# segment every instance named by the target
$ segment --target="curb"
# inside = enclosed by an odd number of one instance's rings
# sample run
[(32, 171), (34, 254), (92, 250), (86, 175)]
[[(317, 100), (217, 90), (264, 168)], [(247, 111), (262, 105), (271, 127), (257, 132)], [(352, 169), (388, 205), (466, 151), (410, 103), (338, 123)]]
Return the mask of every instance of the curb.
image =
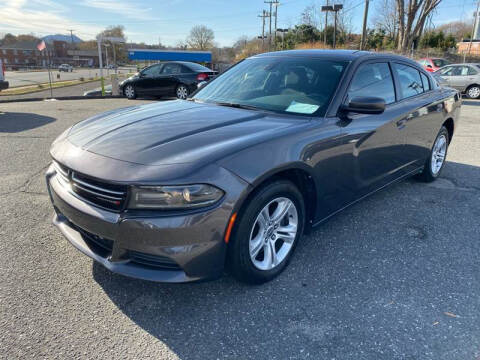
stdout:
[[(65, 100), (79, 100), (100, 99), (125, 98), (123, 96), (117, 95), (119, 96), (73, 96), (59, 97), (55, 97), (53, 98), (60, 101)], [(35, 98), (13, 99), (5, 100), (1, 100), (0, 98), (0, 104), (3, 103), (22, 102), (26, 102), (41, 101), (51, 99), (48, 97), (39, 97)]]

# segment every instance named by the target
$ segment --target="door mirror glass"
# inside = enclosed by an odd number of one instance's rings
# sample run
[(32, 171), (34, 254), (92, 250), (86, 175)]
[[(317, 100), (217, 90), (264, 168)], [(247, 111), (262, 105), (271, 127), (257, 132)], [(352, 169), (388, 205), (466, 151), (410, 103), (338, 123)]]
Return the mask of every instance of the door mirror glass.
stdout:
[(340, 111), (344, 113), (348, 113), (350, 112), (364, 114), (380, 114), (384, 112), (386, 104), (384, 98), (374, 97), (354, 97), (349, 103), (348, 105), (341, 105)]

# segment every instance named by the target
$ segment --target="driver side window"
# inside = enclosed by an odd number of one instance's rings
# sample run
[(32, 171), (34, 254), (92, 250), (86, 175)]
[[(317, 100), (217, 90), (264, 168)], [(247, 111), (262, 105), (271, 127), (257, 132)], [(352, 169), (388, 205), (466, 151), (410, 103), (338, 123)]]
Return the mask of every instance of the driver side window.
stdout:
[(154, 65), (147, 68), (142, 71), (142, 75), (146, 77), (153, 77), (159, 75), (161, 64), (156, 64), (158, 65)]
[(395, 102), (395, 92), (391, 72), (388, 63), (366, 63), (368, 64), (361, 65), (355, 74), (349, 89), (348, 92), (348, 99), (350, 100), (356, 97), (375, 97), (384, 98), (386, 105)]

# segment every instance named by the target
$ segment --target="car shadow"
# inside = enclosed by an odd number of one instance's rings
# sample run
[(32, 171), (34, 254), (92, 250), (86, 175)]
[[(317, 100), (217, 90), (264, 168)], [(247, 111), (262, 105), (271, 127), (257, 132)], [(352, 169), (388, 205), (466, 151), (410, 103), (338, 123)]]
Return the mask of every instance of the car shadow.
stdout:
[[(363, 354), (360, 358), (396, 358), (395, 354), (405, 353), (415, 358), (424, 358), (423, 346), (410, 347), (411, 339), (421, 339), (424, 344), (436, 344), (435, 353), (439, 355), (458, 345), (452, 336), (450, 343), (437, 343), (438, 338), (449, 335), (448, 318), (442, 314), (452, 301), (458, 309), (475, 307), (477, 296), (480, 291), (475, 263), (480, 255), (480, 249), (467, 225), (476, 216), (480, 216), (480, 208), (472, 196), (478, 194), (473, 186), (480, 183), (480, 167), (448, 162), (441, 177), (437, 182), (426, 184), (410, 179), (379, 192), (342, 212), (303, 237), (287, 270), (271, 282), (257, 286), (249, 286), (238, 282), (228, 275), (216, 281), (186, 284), (160, 284), (124, 277), (110, 272), (95, 262), (92, 268), (93, 277), (116, 306), (132, 321), (164, 344), (181, 359), (250, 358), (262, 359), (313, 358), (358, 358), (355, 354)], [(475, 316), (471, 325), (456, 323), (458, 335), (473, 331), (480, 316)], [(467, 208), (472, 219), (463, 216), (450, 220), (445, 220), (445, 212), (463, 213)], [(435, 321), (445, 322), (445, 328), (430, 326)], [(471, 298), (474, 304), (470, 304), (464, 294), (478, 294)], [(451, 203), (458, 203), (457, 208), (451, 209)], [(454, 242), (452, 234), (457, 234)]]
[(11, 112), (4, 112), (0, 111), (0, 133), (17, 133), (28, 130), (40, 127), (53, 122), (57, 119), (52, 117), (31, 113)]

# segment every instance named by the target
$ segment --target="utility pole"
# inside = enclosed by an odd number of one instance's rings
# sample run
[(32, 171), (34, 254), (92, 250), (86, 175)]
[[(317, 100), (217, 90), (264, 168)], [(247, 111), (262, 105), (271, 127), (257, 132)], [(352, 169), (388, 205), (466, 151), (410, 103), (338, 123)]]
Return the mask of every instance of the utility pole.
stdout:
[(277, 23), (278, 11), (278, 7), (280, 4), (281, 3), (277, 0), (275, 2), (274, 0), (275, 11), (275, 15), (274, 13), (275, 18), (274, 27), (274, 42), (275, 48), (276, 50), (277, 38)]
[[(327, 44), (327, 31), (328, 15), (328, 11), (325, 11), (325, 19), (324, 36), (324, 41), (325, 47)], [(328, 9), (329, 5), (329, 0), (326, 0), (326, 6)], [(323, 7), (322, 10), (323, 12)]]
[(367, 29), (367, 22), (369, 6), (369, 0), (365, 0), (365, 6), (363, 22), (362, 33), (360, 45), (360, 50), (363, 50), (365, 45), (366, 39), (367, 33), (366, 35)]
[(268, 1), (264, 1), (264, 3), (269, 4), (269, 14), (268, 12), (269, 20), (269, 50), (271, 50), (272, 40), (272, 7), (275, 2), (276, 4), (276, 1), (270, 0)]
[[(479, 25), (479, 20), (480, 15), (479, 12), (480, 4), (480, 0), (478, 0), (475, 15), (475, 20), (472, 29), (472, 31), (468, 48), (468, 53), (469, 55), (471, 50), (473, 39), (477, 33), (477, 29)], [(466, 52), (464, 52), (463, 61), (465, 64), (466, 60)]]
[(333, 49), (337, 48), (336, 47), (336, 40), (337, 20), (337, 12), (343, 9), (343, 5), (341, 4), (333, 4), (335, 5), (323, 6), (321, 8), (322, 13), (323, 11), (327, 13), (330, 12), (330, 11), (335, 13), (334, 16), (334, 23), (333, 42)]
[(69, 32), (70, 30), (71, 36), (71, 47), (73, 50), (74, 45), (73, 47), (74, 40), (73, 42), (73, 33), (74, 29), (68, 29)]
[(262, 15), (258, 15), (258, 17), (262, 18), (262, 36), (260, 37), (258, 37), (262, 39), (262, 50), (264, 50), (264, 46), (265, 32), (265, 18), (269, 15), (267, 15), (265, 10), (263, 10)]

